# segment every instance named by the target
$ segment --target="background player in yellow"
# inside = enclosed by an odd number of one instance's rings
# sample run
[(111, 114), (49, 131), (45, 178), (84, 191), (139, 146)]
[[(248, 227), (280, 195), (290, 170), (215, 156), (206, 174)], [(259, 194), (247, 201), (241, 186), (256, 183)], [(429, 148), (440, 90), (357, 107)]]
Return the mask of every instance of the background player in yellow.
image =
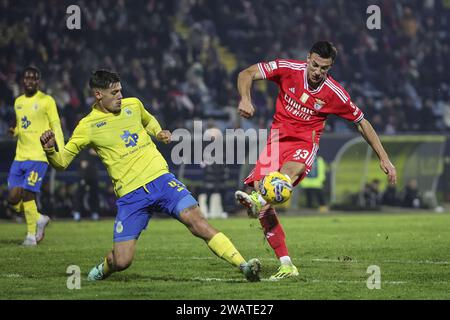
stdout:
[(141, 232), (146, 228), (153, 212), (163, 212), (180, 221), (196, 236), (204, 240), (214, 253), (240, 269), (249, 281), (259, 281), (260, 262), (256, 259), (245, 260), (226, 236), (212, 227), (202, 216), (197, 202), (183, 184), (168, 171), (168, 165), (149, 136), (153, 136), (158, 140), (168, 144), (171, 140), (171, 132), (162, 130), (157, 120), (148, 112), (138, 98), (123, 98), (119, 75), (105, 70), (98, 70), (92, 74), (89, 84), (96, 101), (92, 107), (92, 112), (81, 120), (65, 147), (56, 151), (53, 131), (47, 131), (41, 135), (41, 142), (51, 165), (58, 169), (65, 169), (82, 149), (88, 146), (94, 148), (106, 167), (113, 183), (115, 192), (118, 197), (117, 204), (117, 213), (114, 226), (113, 250), (108, 253), (102, 262), (91, 270), (87, 280), (102, 280), (113, 272), (124, 270), (130, 266), (134, 257), (136, 244)]
[(14, 105), (16, 117), (16, 127), (9, 130), (11, 134), (18, 137), (15, 158), (9, 171), (8, 182), (9, 193), (8, 200), (16, 212), (24, 212), (27, 225), (27, 235), (22, 245), (35, 246), (43, 239), (45, 228), (49, 222), (49, 216), (38, 214), (36, 203), (36, 195), (40, 190), (48, 164), (47, 158), (40, 145), (39, 141), (41, 133), (49, 129), (54, 130), (58, 147), (64, 147), (64, 139), (56, 104), (53, 98), (38, 90), (41, 76), (39, 69), (32, 67), (26, 67), (23, 76), (24, 94), (16, 98)]

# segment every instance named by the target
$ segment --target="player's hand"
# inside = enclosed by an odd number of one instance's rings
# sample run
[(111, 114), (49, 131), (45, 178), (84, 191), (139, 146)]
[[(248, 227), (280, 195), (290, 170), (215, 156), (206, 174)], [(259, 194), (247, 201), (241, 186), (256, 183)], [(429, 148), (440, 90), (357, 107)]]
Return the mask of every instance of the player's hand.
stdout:
[(254, 115), (255, 111), (254, 107), (253, 106), (250, 101), (246, 100), (241, 100), (238, 107), (238, 111), (239, 115), (247, 119), (252, 117)]
[(11, 127), (8, 129), (8, 133), (12, 135), (13, 137), (15, 133), (15, 128)]
[(167, 130), (163, 130), (159, 132), (156, 137), (157, 140), (162, 142), (166, 144), (167, 144), (171, 142), (171, 132)]
[(396, 170), (393, 164), (387, 159), (381, 159), (380, 162), (380, 167), (388, 176), (388, 178), (389, 184), (393, 185), (396, 184), (397, 176)]
[(43, 148), (48, 149), (54, 147), (56, 147), (56, 143), (55, 136), (52, 130), (47, 130), (42, 134), (40, 138), (41, 144)]

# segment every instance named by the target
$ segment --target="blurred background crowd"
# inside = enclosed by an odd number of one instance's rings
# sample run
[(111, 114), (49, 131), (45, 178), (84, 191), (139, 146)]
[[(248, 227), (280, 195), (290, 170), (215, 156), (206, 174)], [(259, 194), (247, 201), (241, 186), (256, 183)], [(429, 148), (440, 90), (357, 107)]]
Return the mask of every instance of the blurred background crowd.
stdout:
[[(251, 120), (241, 120), (236, 115), (238, 100), (236, 86), (237, 72), (252, 64), (277, 58), (304, 59), (314, 41), (324, 38), (335, 43), (339, 53), (330, 75), (340, 81), (380, 134), (450, 132), (450, 0), (390, 0), (368, 1), (320, 0), (311, 1), (285, 0), (231, 0), (223, 1), (193, 0), (88, 0), (70, 1), (48, 0), (44, 1), (0, 0), (0, 137), (6, 138), (8, 127), (14, 124), (13, 102), (21, 91), (21, 70), (31, 64), (39, 67), (43, 73), (42, 89), (54, 97), (57, 103), (65, 136), (69, 137), (79, 120), (89, 112), (92, 102), (87, 85), (90, 72), (99, 67), (115, 70), (121, 75), (125, 96), (138, 96), (166, 129), (191, 128), (193, 119), (204, 120), (205, 126), (219, 128), (268, 128), (273, 114), (277, 89), (273, 84), (262, 83), (254, 87), (253, 98), (258, 114)], [(66, 26), (66, 7), (76, 3), (81, 9), (81, 30), (69, 30)], [(381, 30), (370, 30), (366, 27), (367, 7), (376, 3), (381, 9)], [(343, 133), (353, 131), (352, 125), (332, 117), (327, 123), (327, 132)]]

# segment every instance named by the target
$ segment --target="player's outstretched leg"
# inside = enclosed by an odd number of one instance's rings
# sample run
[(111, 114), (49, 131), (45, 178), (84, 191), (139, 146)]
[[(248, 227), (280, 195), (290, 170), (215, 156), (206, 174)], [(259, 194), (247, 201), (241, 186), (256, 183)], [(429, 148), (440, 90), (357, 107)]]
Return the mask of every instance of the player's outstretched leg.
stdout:
[(285, 278), (299, 275), (298, 270), (292, 262), (288, 250), (286, 243), (285, 234), (281, 224), (278, 219), (275, 208), (269, 206), (260, 211), (259, 220), (267, 241), (274, 251), (281, 264), (281, 265), (276, 273), (270, 277), (270, 280), (275, 281)]
[(102, 262), (91, 269), (88, 275), (87, 279), (90, 281), (96, 281), (105, 279), (113, 273), (125, 270), (130, 266), (134, 258), (135, 249), (137, 240), (133, 239), (131, 240), (123, 241), (114, 243), (113, 250), (109, 252)]
[(180, 214), (180, 221), (190, 230), (192, 234), (204, 240), (212, 251), (219, 257), (225, 260), (235, 267), (238, 267), (248, 281), (253, 282), (260, 280), (260, 275), (261, 265), (258, 259), (252, 259), (247, 262), (226, 235), (221, 232), (219, 232), (208, 223), (207, 220), (202, 217), (198, 205), (194, 205), (186, 208)]

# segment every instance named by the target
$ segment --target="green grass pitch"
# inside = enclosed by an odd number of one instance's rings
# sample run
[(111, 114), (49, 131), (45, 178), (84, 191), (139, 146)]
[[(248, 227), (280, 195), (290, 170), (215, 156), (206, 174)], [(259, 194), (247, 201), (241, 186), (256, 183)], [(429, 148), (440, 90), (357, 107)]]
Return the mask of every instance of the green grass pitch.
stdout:
[[(450, 299), (450, 214), (421, 213), (417, 214), (367, 214), (311, 216), (294, 217), (281, 215), (291, 256), (300, 270), (300, 276), (272, 283), (267, 279), (277, 270), (278, 263), (269, 247), (264, 241), (257, 221), (244, 218), (232, 218), (225, 220), (212, 220), (211, 224), (229, 236), (246, 259), (259, 257), (263, 265), (261, 283), (246, 283), (239, 271), (214, 255), (202, 241), (193, 237), (179, 222), (168, 219), (152, 219), (139, 240), (135, 260), (130, 268), (101, 282), (91, 283), (86, 280), (86, 276), (91, 267), (98, 262), (111, 246), (113, 219), (97, 222), (80, 222), (56, 221), (51, 223), (46, 232), (46, 239), (36, 248), (26, 248), (20, 246), (25, 230), (25, 224), (0, 222), (0, 299), (178, 299), (182, 300), (199, 299), (372, 299)], [(67, 268), (72, 264), (81, 268), (81, 289), (67, 289)], [(373, 265), (380, 267), (381, 289), (367, 289), (367, 280), (371, 275), (366, 270)]]

